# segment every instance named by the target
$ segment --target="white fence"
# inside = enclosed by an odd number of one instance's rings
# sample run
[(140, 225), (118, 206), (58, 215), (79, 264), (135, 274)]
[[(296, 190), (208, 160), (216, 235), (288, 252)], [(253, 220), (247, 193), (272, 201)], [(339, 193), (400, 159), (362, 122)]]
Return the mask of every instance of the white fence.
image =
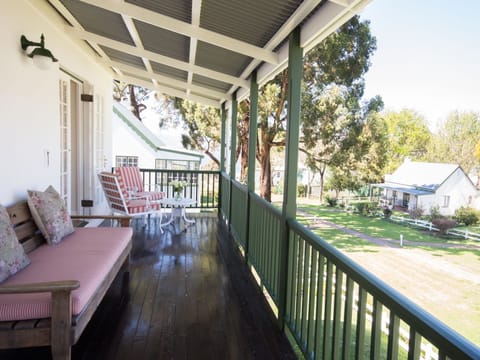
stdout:
[[(393, 221), (397, 222), (404, 223), (433, 231), (439, 231), (439, 229), (434, 226), (431, 222), (417, 219), (414, 219), (392, 215), (390, 218)], [(480, 234), (467, 230), (469, 229), (463, 230), (454, 228), (447, 231), (447, 234), (463, 237), (465, 239), (480, 241)]]

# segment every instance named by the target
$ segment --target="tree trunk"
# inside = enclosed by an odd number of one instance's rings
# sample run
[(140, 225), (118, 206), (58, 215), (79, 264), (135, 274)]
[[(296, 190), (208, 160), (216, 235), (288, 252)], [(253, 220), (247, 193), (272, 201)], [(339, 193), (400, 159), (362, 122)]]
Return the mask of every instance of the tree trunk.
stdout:
[(271, 173), (270, 150), (270, 145), (267, 143), (262, 143), (261, 155), (260, 162), (260, 196), (266, 200), (266, 201), (271, 202)]
[(320, 204), (323, 204), (323, 199), (324, 181), (325, 169), (319, 171), (320, 179)]

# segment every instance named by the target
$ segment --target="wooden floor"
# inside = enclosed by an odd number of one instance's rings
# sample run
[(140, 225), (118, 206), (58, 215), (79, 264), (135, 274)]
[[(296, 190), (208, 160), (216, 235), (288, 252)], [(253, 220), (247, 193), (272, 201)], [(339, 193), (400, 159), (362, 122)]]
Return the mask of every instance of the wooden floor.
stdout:
[[(122, 296), (122, 277), (116, 280), (91, 322), (72, 352), (72, 359), (136, 359), (294, 359), (295, 355), (284, 335), (277, 328), (264, 300), (239, 256), (237, 251), (219, 230), (216, 217), (201, 217), (196, 219), (196, 223), (180, 233), (178, 226), (169, 225), (168, 230), (161, 236), (157, 224), (151, 223), (144, 228), (140, 221), (133, 224), (135, 231), (131, 262), (131, 270), (128, 285), (128, 297)], [(0, 359), (50, 359), (49, 348), (0, 351)]]

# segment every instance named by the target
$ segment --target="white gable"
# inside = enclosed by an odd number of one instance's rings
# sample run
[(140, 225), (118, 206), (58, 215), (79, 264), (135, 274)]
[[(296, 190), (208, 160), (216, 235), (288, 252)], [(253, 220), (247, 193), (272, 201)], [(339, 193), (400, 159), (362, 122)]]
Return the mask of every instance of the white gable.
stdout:
[(414, 162), (406, 160), (392, 175), (386, 177), (386, 182), (400, 184), (409, 186), (420, 187), (435, 190), (460, 166), (456, 164), (431, 163), (425, 162)]

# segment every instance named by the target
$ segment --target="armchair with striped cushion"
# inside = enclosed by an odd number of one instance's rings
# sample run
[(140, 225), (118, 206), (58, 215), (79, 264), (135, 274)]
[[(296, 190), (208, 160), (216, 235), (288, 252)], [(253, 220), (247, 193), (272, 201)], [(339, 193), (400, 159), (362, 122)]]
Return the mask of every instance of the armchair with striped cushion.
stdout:
[(154, 201), (162, 199), (165, 195), (165, 192), (149, 191), (145, 191), (141, 174), (139, 168), (135, 166), (126, 166), (122, 167), (116, 167), (115, 172), (118, 177), (118, 181), (122, 192), (127, 199), (131, 199), (133, 197), (137, 198), (148, 197), (150, 201)]
[(133, 198), (130, 199), (125, 196), (121, 189), (119, 182), (118, 175), (106, 172), (98, 173), (98, 177), (102, 186), (108, 204), (113, 214), (120, 214), (132, 216), (143, 216), (158, 212), (162, 216), (161, 210), (162, 210), (161, 204), (157, 201), (150, 200), (150, 196), (139, 196), (138, 194)]

